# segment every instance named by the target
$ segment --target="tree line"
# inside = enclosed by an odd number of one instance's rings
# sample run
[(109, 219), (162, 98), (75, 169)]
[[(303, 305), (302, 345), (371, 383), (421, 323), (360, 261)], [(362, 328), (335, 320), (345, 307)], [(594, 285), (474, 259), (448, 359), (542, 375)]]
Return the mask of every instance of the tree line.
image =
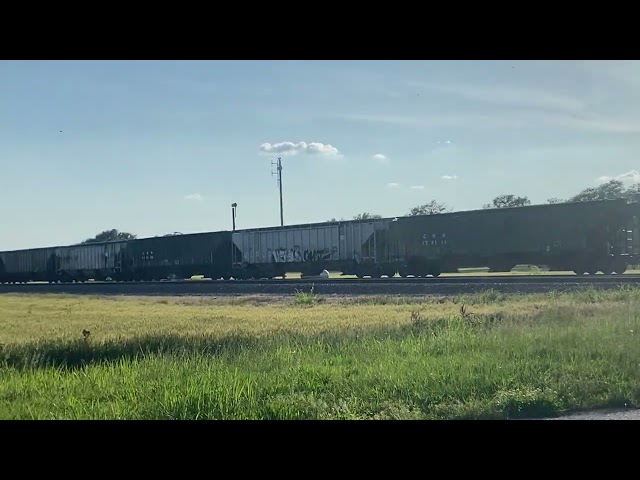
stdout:
[[(640, 201), (640, 182), (625, 188), (623, 182), (614, 179), (595, 187), (590, 187), (583, 190), (577, 194), (565, 200), (554, 197), (547, 200), (546, 204), (554, 204), (587, 201), (622, 199), (626, 199), (630, 201)], [(525, 196), (517, 196), (513, 194), (504, 194), (496, 197), (489, 203), (483, 205), (482, 209), (488, 209), (518, 207), (531, 205), (531, 201)], [(409, 216), (447, 213), (453, 211), (446, 204), (431, 200), (430, 202), (412, 208), (407, 214)], [(377, 219), (382, 219), (381, 215), (364, 212), (353, 217), (354, 220)], [(335, 217), (329, 221), (336, 221)]]
[[(553, 197), (547, 200), (546, 204), (553, 204), (573, 202), (619, 199), (626, 199), (630, 201), (640, 201), (640, 182), (625, 188), (623, 182), (614, 179), (595, 187), (590, 187), (565, 200)], [(522, 197), (511, 194), (504, 194), (496, 197), (489, 203), (483, 205), (483, 209), (517, 207), (531, 205), (531, 201), (526, 196)], [(445, 204), (432, 200), (427, 203), (413, 207), (407, 214), (409, 216), (438, 214), (447, 213), (453, 210)], [(135, 234), (120, 232), (116, 229), (102, 231), (94, 237), (80, 243), (84, 244), (118, 240), (128, 240), (138, 238)], [(364, 212), (354, 216), (353, 220), (382, 219), (381, 215)], [(179, 235), (180, 231), (163, 235), (168, 236)], [(335, 222), (337, 218), (331, 218), (328, 222)]]

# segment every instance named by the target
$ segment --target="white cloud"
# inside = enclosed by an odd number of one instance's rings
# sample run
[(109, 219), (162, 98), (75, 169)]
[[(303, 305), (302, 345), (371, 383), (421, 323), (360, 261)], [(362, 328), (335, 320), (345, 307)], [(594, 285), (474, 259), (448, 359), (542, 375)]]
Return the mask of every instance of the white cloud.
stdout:
[(273, 144), (269, 143), (263, 143), (260, 147), (260, 152), (267, 154), (295, 155), (299, 153), (323, 155), (338, 155), (338, 149), (329, 144), (325, 144), (317, 142), (308, 143), (303, 141), (298, 143), (288, 142), (282, 142)]
[(389, 160), (385, 155), (381, 154), (376, 154), (372, 156), (372, 158), (373, 160), (378, 162), (381, 163), (388, 163)]
[(447, 144), (447, 145), (452, 143), (451, 140), (447, 140), (443, 141), (439, 140), (435, 143), (440, 144)]
[(424, 186), (422, 185), (418, 185), (414, 186), (409, 187), (414, 190), (423, 190), (424, 188)]
[(445, 180), (456, 180), (458, 178), (457, 175), (443, 175), (441, 178)]
[(392, 183), (387, 183), (387, 188), (399, 188), (400, 186), (400, 184), (399, 183), (391, 182)]
[(204, 197), (201, 194), (197, 193), (193, 193), (184, 196), (184, 199), (192, 201), (202, 201)]
[(640, 173), (636, 170), (631, 170), (631, 171), (615, 176), (602, 176), (597, 179), (600, 183), (604, 183), (608, 182), (613, 179), (621, 181), (623, 184), (628, 186), (636, 183), (640, 183)]

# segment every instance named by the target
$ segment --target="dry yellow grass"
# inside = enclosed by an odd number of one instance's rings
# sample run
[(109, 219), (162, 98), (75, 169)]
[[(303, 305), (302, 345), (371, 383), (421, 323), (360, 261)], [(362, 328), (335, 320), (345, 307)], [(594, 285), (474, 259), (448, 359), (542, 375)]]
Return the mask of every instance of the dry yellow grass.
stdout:
[[(457, 315), (460, 310), (460, 300), (447, 297), (401, 299), (388, 297), (368, 298), (338, 297), (322, 297), (319, 303), (311, 307), (295, 305), (292, 297), (255, 296), (239, 297), (93, 297), (62, 295), (0, 295), (0, 344), (21, 343), (47, 339), (79, 339), (83, 329), (89, 330), (93, 339), (100, 340), (131, 337), (150, 334), (206, 335), (223, 336), (235, 333), (241, 333), (259, 336), (279, 331), (287, 331), (311, 334), (329, 330), (401, 325), (411, 322), (411, 313), (419, 310), (421, 318), (426, 320)], [(473, 303), (466, 308), (477, 314), (502, 312), (512, 315), (525, 315), (549, 308), (584, 309), (586, 317), (607, 309), (607, 303), (581, 303), (571, 296), (546, 297), (541, 295), (518, 297), (502, 297)]]

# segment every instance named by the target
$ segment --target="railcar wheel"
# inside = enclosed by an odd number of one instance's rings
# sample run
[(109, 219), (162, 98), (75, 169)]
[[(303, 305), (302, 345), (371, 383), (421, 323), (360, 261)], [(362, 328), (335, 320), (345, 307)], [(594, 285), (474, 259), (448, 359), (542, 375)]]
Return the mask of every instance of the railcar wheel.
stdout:
[(619, 259), (613, 262), (613, 270), (618, 274), (624, 274), (626, 271), (628, 267), (627, 261), (624, 259), (621, 260)]
[(581, 276), (588, 272), (589, 269), (587, 265), (583, 264), (578, 264), (573, 266), (573, 271), (576, 275)]
[(440, 266), (435, 265), (431, 267), (429, 273), (435, 278), (437, 278), (442, 272)]
[(372, 273), (370, 275), (372, 279), (377, 278), (381, 278), (383, 274), (383, 271), (381, 267), (376, 267)]

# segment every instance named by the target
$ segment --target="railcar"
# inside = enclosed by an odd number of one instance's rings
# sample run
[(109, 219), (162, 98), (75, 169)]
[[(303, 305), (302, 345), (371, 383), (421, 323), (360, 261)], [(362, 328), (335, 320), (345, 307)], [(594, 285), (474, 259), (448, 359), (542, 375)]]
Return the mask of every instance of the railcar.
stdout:
[(232, 237), (233, 244), (232, 257), (233, 275), (237, 278), (271, 278), (285, 276), (287, 272), (300, 272), (304, 275), (317, 275), (324, 270), (340, 271), (347, 275), (369, 276), (380, 277), (390, 268), (385, 261), (385, 234), (391, 219), (319, 223), (268, 228), (250, 229), (233, 232)]
[(109, 242), (85, 244), (0, 252), (0, 282), (17, 282), (40, 281), (58, 282), (83, 281), (90, 279), (103, 280), (120, 275), (122, 268), (122, 262), (123, 254), (126, 248), (127, 241), (115, 241)]
[(631, 257), (633, 262), (636, 263), (640, 260), (640, 202), (632, 202), (628, 204), (628, 220), (626, 232), (627, 253)]
[(208, 278), (218, 279), (231, 277), (231, 254), (232, 244), (230, 231), (221, 231), (206, 233), (184, 234), (130, 240), (127, 245), (126, 262), (122, 277), (127, 280), (154, 280), (183, 278), (189, 278), (195, 275), (203, 275)]
[(91, 279), (101, 281), (109, 279), (120, 279), (123, 274), (125, 256), (128, 242), (123, 240), (117, 241), (84, 244), (55, 248), (52, 260), (53, 280), (66, 282), (73, 281), (85, 281)]
[(396, 222), (391, 223), (387, 238), (394, 256), (400, 263), (399, 270), (400, 276), (437, 276), (443, 272), (454, 272), (463, 267), (487, 267), (495, 271), (509, 271), (517, 264), (547, 265), (551, 270), (572, 270), (578, 274), (602, 272), (607, 274), (624, 272), (633, 255), (628, 248), (633, 246), (628, 227), (632, 220), (627, 202), (623, 199), (610, 201), (582, 202), (480, 210), (399, 218)]
[(44, 281), (48, 280), (48, 264), (52, 249), (48, 248), (36, 248), (32, 249), (0, 252), (0, 282), (15, 282)]

